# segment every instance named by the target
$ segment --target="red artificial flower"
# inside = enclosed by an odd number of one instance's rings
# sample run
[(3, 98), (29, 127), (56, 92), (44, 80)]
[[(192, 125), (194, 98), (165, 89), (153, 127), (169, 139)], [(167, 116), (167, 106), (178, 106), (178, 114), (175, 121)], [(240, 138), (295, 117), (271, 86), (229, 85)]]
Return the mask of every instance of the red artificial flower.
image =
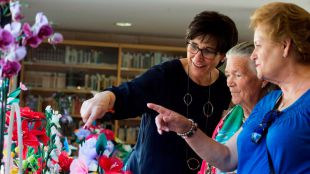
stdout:
[(70, 166), (73, 160), (73, 158), (68, 156), (68, 154), (64, 151), (62, 151), (58, 158), (58, 163), (64, 173), (65, 172), (70, 171)]
[[(35, 152), (37, 152), (39, 146), (41, 141), (44, 145), (47, 145), (49, 138), (46, 134), (46, 132), (45, 128), (42, 128), (42, 121), (28, 122), (28, 120), (23, 120), (22, 123), (23, 144), (24, 145), (23, 152), (23, 156), (25, 159), (28, 150), (28, 146), (30, 146), (34, 148)], [(13, 141), (17, 141), (18, 137), (17, 128), (17, 124), (15, 121), (13, 129), (13, 133), (12, 139)]]
[(21, 116), (25, 118), (34, 119), (45, 119), (45, 115), (41, 112), (36, 112), (31, 110), (31, 108), (27, 107), (22, 107), (21, 109), (20, 107)]
[[(45, 119), (45, 115), (43, 113), (39, 112), (32, 111), (31, 108), (27, 107), (21, 107), (20, 109), (20, 113), (22, 118), (37, 120), (40, 120)], [(12, 112), (8, 111), (6, 113), (6, 124), (9, 125), (10, 117), (10, 113)], [(15, 120), (16, 118), (16, 113), (14, 116)]]
[(116, 173), (120, 173), (122, 172), (123, 162), (118, 158), (114, 157), (110, 157), (110, 158), (104, 155), (102, 157), (101, 155), (98, 161), (99, 165), (105, 172), (106, 174), (110, 173), (108, 174)]
[(97, 134), (92, 134), (88, 135), (85, 139), (86, 140), (93, 138), (98, 139), (99, 135)]
[(107, 140), (114, 140), (115, 138), (114, 132), (112, 130), (108, 129), (104, 129), (100, 131), (100, 133), (104, 133), (106, 136)]

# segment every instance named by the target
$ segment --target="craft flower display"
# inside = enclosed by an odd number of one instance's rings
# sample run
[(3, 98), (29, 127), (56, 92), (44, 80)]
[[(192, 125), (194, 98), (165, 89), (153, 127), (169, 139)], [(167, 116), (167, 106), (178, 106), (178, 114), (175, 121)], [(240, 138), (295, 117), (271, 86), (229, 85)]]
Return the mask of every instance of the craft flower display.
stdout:
[(131, 150), (130, 145), (125, 145), (116, 137), (114, 135), (113, 131), (106, 129), (101, 128), (97, 126), (92, 126), (88, 130), (81, 128), (75, 132), (78, 139), (81, 143), (80, 145), (78, 158), (74, 159), (70, 167), (70, 173), (74, 174), (75, 173), (84, 174), (93, 173), (116, 174), (130, 174), (131, 172), (125, 169), (124, 165)]
[[(10, 152), (5, 151), (6, 155), (12, 154), (13, 161), (10, 168), (12, 172), (13, 171), (21, 167), (24, 174), (25, 173), (34, 173), (39, 174), (43, 173), (50, 174), (69, 173), (70, 166), (73, 158), (69, 156), (69, 151), (67, 139), (61, 135), (60, 130), (59, 120), (62, 116), (58, 112), (53, 110), (49, 105), (45, 110), (45, 115), (39, 112), (35, 112), (28, 108), (21, 108), (22, 123), (23, 141), (23, 156), (21, 157), (17, 155), (19, 150), (17, 147), (18, 143), (16, 136), (16, 130), (17, 124), (14, 125), (13, 137), (11, 141), (13, 141), (12, 151)], [(22, 164), (18, 164), (18, 158), (23, 158)], [(8, 116), (11, 112), (6, 112)]]
[[(1, 12), (0, 41), (0, 112), (0, 152), (4, 151), (3, 150), (4, 134), (5, 128), (4, 126), (6, 121), (5, 116), (7, 109), (7, 101), (8, 97), (10, 80), (14, 75), (17, 75), (21, 68), (20, 61), (24, 59), (27, 53), (27, 46), (34, 48), (38, 47), (44, 40), (46, 40), (53, 45), (63, 41), (63, 36), (59, 33), (55, 33), (46, 16), (41, 12), (37, 13), (35, 19), (35, 23), (32, 25), (26, 22), (21, 23), (21, 19), (23, 19), (23, 15), (21, 12), (22, 7), (21, 3), (17, 0), (0, 0)], [(37, 139), (43, 134), (34, 130), (25, 130), (27, 134), (23, 135), (26, 137), (25, 140), (30, 140), (27, 142), (33, 145), (33, 147), (37, 145), (37, 141), (34, 140)], [(24, 128), (31, 123), (24, 121), (23, 124), (23, 128)], [(40, 126), (40, 123), (36, 122), (33, 126)], [(2, 160), (2, 153), (0, 153), (0, 160)]]

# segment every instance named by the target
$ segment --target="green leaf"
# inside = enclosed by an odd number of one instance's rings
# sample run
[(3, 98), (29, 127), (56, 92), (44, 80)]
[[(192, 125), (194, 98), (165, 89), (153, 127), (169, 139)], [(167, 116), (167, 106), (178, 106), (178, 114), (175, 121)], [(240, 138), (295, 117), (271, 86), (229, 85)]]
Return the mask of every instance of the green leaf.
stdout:
[(20, 99), (16, 98), (12, 100), (11, 100), (6, 104), (11, 105), (14, 103), (19, 103)]
[(96, 145), (96, 150), (97, 154), (103, 154), (104, 151), (106, 146), (107, 146), (107, 139), (104, 133), (100, 134), (102, 135), (99, 135)]
[(18, 97), (19, 93), (20, 95), (21, 89), (19, 86), (18, 88), (11, 92), (8, 96), (9, 97), (15, 98)]

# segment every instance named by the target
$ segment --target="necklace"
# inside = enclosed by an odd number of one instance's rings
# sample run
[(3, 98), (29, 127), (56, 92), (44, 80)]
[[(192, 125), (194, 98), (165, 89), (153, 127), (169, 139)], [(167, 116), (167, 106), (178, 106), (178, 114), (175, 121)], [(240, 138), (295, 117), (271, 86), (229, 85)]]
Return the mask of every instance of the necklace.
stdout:
[[(203, 104), (202, 111), (203, 114), (206, 118), (206, 127), (207, 129), (208, 119), (208, 118), (212, 116), (214, 108), (213, 105), (210, 100), (211, 91), (211, 87), (209, 84), (208, 91), (208, 98), (207, 102)], [(190, 75), (189, 66), (190, 66), (188, 63), (187, 73), (188, 71), (187, 87), (187, 91), (183, 98), (184, 103), (186, 106), (186, 117), (189, 118), (189, 105), (192, 103), (193, 99), (193, 98), (189, 90), (189, 85)], [(186, 159), (187, 165), (190, 170), (196, 170), (200, 167), (200, 163), (199, 160), (194, 157), (188, 157), (188, 147), (186, 144)], [(211, 72), (210, 70), (209, 79), (211, 82)]]

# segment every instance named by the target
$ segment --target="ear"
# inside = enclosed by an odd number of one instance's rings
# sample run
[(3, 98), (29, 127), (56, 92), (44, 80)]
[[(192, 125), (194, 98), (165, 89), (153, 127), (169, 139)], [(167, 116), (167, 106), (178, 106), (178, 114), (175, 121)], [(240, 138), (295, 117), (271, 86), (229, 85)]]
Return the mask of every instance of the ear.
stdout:
[(292, 44), (291, 38), (286, 37), (282, 42), (283, 46), (283, 53), (282, 57), (284, 58), (288, 56), (290, 48)]
[(220, 62), (223, 62), (221, 63), (225, 62), (226, 59), (225, 54), (221, 54), (219, 55), (220, 57)]

